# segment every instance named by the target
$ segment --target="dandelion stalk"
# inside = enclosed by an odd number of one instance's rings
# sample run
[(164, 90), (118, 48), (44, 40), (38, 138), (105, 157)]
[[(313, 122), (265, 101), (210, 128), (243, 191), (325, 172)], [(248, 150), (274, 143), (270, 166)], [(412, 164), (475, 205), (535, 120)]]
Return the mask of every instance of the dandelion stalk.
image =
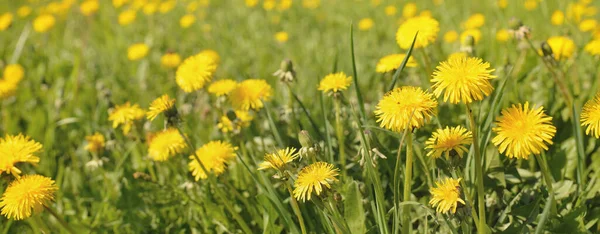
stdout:
[[(460, 184), (463, 189), (464, 190), (462, 190), (465, 195), (465, 201), (469, 206), (469, 210), (471, 211), (471, 215), (478, 231), (480, 228), (479, 219), (475, 210), (474, 207), (473, 201), (470, 193), (469, 193), (464, 179), (460, 179)], [(462, 173), (454, 168), (452, 168), (451, 172), (454, 179), (464, 178), (462, 174)]]
[[(411, 190), (412, 173), (413, 157), (413, 151), (412, 132), (408, 129), (406, 137), (406, 152), (405, 173), (403, 195), (403, 201), (406, 202), (410, 200)], [(407, 206), (403, 208), (402, 227), (402, 233), (410, 233), (410, 208)]]
[(341, 116), (341, 98), (339, 97), (335, 98), (334, 102), (335, 110), (336, 128), (336, 132), (338, 143), (340, 158), (339, 156), (340, 163), (342, 170), (342, 176), (345, 177), (346, 173), (346, 154), (344, 144), (345, 140), (345, 136), (344, 136), (342, 123)]
[(539, 221), (534, 234), (539, 234), (544, 233), (544, 229), (546, 222), (553, 207), (554, 199), (554, 195), (552, 183), (552, 177), (549, 170), (546, 160), (536, 153), (535, 157), (539, 165), (542, 172), (542, 177), (543, 177), (548, 190), (549, 196)]
[(294, 212), (298, 219), (298, 223), (299, 222), (302, 234), (307, 234), (305, 225), (301, 212), (298, 203), (293, 194), (293, 191), (289, 183), (286, 182), (285, 184), (288, 191), (290, 195), (290, 202), (294, 211)]
[(477, 189), (478, 210), (479, 216), (478, 215), (480, 226), (479, 224), (478, 233), (486, 233), (486, 224), (484, 192), (483, 175), (482, 160), (480, 151), (479, 146), (479, 142), (477, 128), (473, 114), (469, 104), (466, 104), (467, 115), (469, 119), (471, 130), (473, 137), (473, 145), (475, 161), (475, 177)]
[(57, 214), (54, 210), (49, 207), (44, 205), (45, 210), (49, 212), (53, 217), (57, 219), (57, 220), (69, 233), (74, 234), (76, 233), (68, 224), (62, 217)]
[(566, 101), (568, 106), (572, 106), (573, 102), (573, 98), (564, 82), (561, 78), (564, 77), (564, 73), (563, 75), (561, 71), (561, 76), (558, 75), (554, 67), (550, 64), (544, 59), (543, 55), (540, 55), (535, 48), (530, 39), (526, 37), (526, 40), (531, 50), (537, 55), (541, 58), (544, 64), (552, 74), (552, 78), (553, 77), (555, 82), (558, 86), (560, 91), (563, 95)]

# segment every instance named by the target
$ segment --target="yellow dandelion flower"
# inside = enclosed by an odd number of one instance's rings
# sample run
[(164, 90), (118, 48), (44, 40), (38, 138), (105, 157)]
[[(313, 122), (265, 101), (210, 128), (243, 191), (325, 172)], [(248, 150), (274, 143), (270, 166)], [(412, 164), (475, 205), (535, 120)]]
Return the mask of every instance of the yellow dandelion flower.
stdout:
[(24, 75), (24, 69), (21, 65), (17, 64), (10, 64), (5, 67), (3, 73), (3, 78), (9, 82), (18, 83), (23, 79)]
[(508, 5), (508, 0), (497, 0), (496, 5), (501, 9), (505, 9)]
[(402, 14), (404, 18), (410, 18), (416, 15), (418, 9), (416, 4), (412, 2), (409, 2), (404, 5), (402, 12)]
[(283, 170), (284, 167), (298, 157), (298, 155), (295, 148), (289, 148), (281, 149), (271, 153), (267, 153), (264, 158), (264, 161), (259, 164), (258, 170), (263, 170), (271, 168), (278, 170)]
[(0, 100), (5, 99), (12, 96), (16, 93), (17, 87), (18, 84), (14, 82), (6, 80), (7, 79), (0, 79)]
[(323, 91), (323, 93), (334, 93), (339, 92), (345, 90), (349, 87), (352, 82), (352, 77), (348, 76), (344, 73), (343, 72), (339, 72), (337, 73), (333, 73), (326, 76), (321, 80), (318, 89), (319, 91)]
[(304, 8), (311, 9), (315, 9), (319, 7), (321, 2), (321, 0), (304, 0), (302, 1), (302, 5)]
[[(22, 6), (17, 9), (17, 14), (20, 18), (24, 18), (28, 16), (32, 13), (32, 8), (28, 6)], [(0, 27), (1, 29), (1, 25)]]
[(443, 129), (437, 129), (432, 135), (426, 142), (426, 146), (425, 148), (429, 150), (427, 156), (435, 158), (439, 158), (443, 153), (448, 160), (453, 155), (457, 155), (462, 158), (465, 152), (468, 152), (468, 148), (464, 145), (468, 145), (472, 143), (472, 133), (465, 128), (461, 126), (451, 127), (447, 127)]
[(112, 0), (112, 3), (115, 8), (119, 8), (129, 2), (129, 0)]
[(600, 92), (596, 94), (595, 98), (586, 102), (583, 108), (580, 119), (582, 128), (587, 126), (586, 135), (590, 135), (596, 138), (600, 138)]
[(546, 115), (543, 111), (543, 107), (529, 109), (529, 103), (527, 102), (523, 105), (519, 104), (506, 109), (502, 110), (501, 115), (496, 120), (496, 127), (492, 129), (498, 135), (492, 139), (492, 143), (498, 147), (500, 153), (504, 153), (510, 158), (517, 158), (528, 159), (529, 155), (534, 154), (540, 154), (542, 150), (547, 150), (549, 145), (553, 144), (552, 139), (556, 132), (556, 128), (552, 124), (552, 117)]
[(182, 17), (181, 18), (179, 22), (180, 26), (183, 28), (188, 28), (195, 22), (196, 18), (195, 16), (191, 14), (187, 14)]
[(155, 119), (156, 117), (162, 113), (168, 112), (172, 110), (173, 110), (175, 103), (176, 99), (172, 99), (166, 94), (165, 94), (160, 97), (156, 99), (151, 103), (148, 112), (145, 114), (147, 115), (147, 119), (151, 121)]
[(205, 54), (199, 54), (186, 58), (183, 62), (178, 68), (176, 72), (176, 82), (178, 85), (184, 92), (189, 93), (203, 88), (206, 82), (210, 82), (216, 70), (217, 65), (214, 59), (209, 56)]
[(228, 79), (224, 79), (216, 81), (215, 81), (210, 84), (208, 88), (208, 92), (218, 97), (227, 95), (233, 91), (236, 87), (238, 83), (234, 80)]
[(461, 178), (458, 179), (448, 178), (436, 181), (436, 188), (430, 188), (430, 192), (433, 198), (428, 203), (435, 208), (438, 213), (446, 213), (450, 211), (455, 214), (459, 202), (465, 204), (464, 200), (460, 198), (460, 185)]
[(464, 22), (463, 27), (468, 30), (469, 29), (476, 29), (482, 27), (485, 23), (485, 17), (484, 15), (480, 13), (477, 13), (472, 15)]
[(446, 32), (443, 37), (445, 42), (450, 43), (454, 42), (458, 39), (458, 35), (459, 36), (457, 32), (453, 30)]
[(88, 16), (93, 14), (98, 11), (99, 7), (99, 3), (98, 0), (87, 0), (80, 4), (80, 10), (83, 15)]
[(525, 0), (523, 4), (524, 4), (524, 8), (529, 11), (531, 11), (537, 8), (538, 6), (538, 0)]
[(495, 70), (490, 68), (490, 64), (478, 58), (456, 55), (451, 57), (446, 61), (441, 62), (436, 68), (431, 80), (434, 84), (432, 86), (433, 92), (438, 98), (444, 92), (443, 100), (455, 104), (461, 102), (468, 104), (474, 101), (478, 101), (491, 94), (493, 87), (489, 80), (493, 79), (497, 77), (490, 74)]
[(555, 10), (552, 15), (551, 18), (551, 23), (554, 25), (561, 25), (565, 22), (564, 21), (565, 16), (563, 12), (559, 10)]
[(10, 183), (10, 184), (6, 189), (0, 201), (1, 214), (10, 219), (21, 220), (28, 218), (34, 213), (38, 213), (42, 211), (44, 207), (54, 200), (54, 194), (58, 189), (54, 181), (50, 178), (39, 175), (26, 175)]
[(149, 143), (148, 153), (149, 157), (155, 161), (165, 161), (174, 156), (180, 153), (184, 152), (187, 146), (184, 139), (181, 135), (178, 130), (173, 128), (170, 128), (165, 130), (154, 135)]
[(163, 67), (170, 68), (174, 68), (178, 66), (181, 62), (181, 58), (179, 54), (175, 53), (165, 53), (161, 58), (161, 64)]
[(304, 202), (311, 199), (313, 191), (315, 192), (317, 196), (321, 194), (324, 190), (330, 188), (332, 184), (339, 180), (335, 177), (339, 175), (337, 168), (334, 168), (334, 165), (324, 162), (317, 162), (303, 168), (299, 173), (294, 185), (293, 195), (297, 200), (301, 200)]
[(55, 17), (49, 14), (43, 14), (37, 17), (36, 17), (33, 23), (33, 27), (36, 32), (42, 33), (46, 32), (50, 29), (55, 25)]
[(259, 1), (257, 0), (245, 0), (245, 3), (247, 7), (252, 8), (258, 5)]
[(511, 35), (508, 30), (504, 29), (500, 29), (502, 30), (497, 31), (496, 36), (496, 40), (500, 42), (505, 42), (509, 40), (511, 36)]
[(92, 135), (86, 136), (85, 138), (87, 142), (85, 149), (86, 150), (90, 152), (99, 152), (103, 150), (105, 146), (105, 137), (100, 133), (97, 132)]
[(460, 36), (461, 40), (462, 43), (466, 43), (466, 41), (468, 37), (469, 36), (473, 37), (474, 41), (475, 44), (479, 42), (482, 36), (482, 34), (480, 30), (478, 29), (470, 29), (462, 32)]
[(234, 109), (238, 110), (242, 110), (246, 111), (250, 109), (256, 110), (260, 110), (263, 106), (263, 101), (268, 101), (271, 97), (273, 92), (271, 87), (265, 80), (257, 79), (249, 79), (243, 81), (237, 85), (235, 89), (229, 94), (229, 98), (232, 105)]
[(198, 8), (199, 4), (199, 2), (190, 2), (186, 7), (186, 12), (191, 13), (191, 12), (195, 12)]
[(12, 13), (11, 13), (8, 12), (1, 15), (0, 16), (0, 31), (4, 31), (12, 25), (13, 19), (14, 17)]
[(199, 53), (197, 54), (200, 55), (207, 56), (213, 60), (215, 64), (219, 64), (220, 62), (220, 58), (219, 54), (215, 51), (210, 49), (205, 49), (207, 50), (203, 50)]
[(137, 43), (128, 47), (127, 54), (129, 60), (131, 61), (135, 61), (139, 60), (143, 58), (148, 54), (149, 48), (146, 44), (142, 43)]
[(33, 154), (39, 153), (42, 149), (42, 145), (26, 136), (20, 134), (15, 136), (11, 135), (7, 135), (3, 138), (0, 139), (0, 175), (4, 173), (9, 173), (17, 177), (18, 177), (21, 172), (21, 170), (16, 167), (16, 163), (29, 163), (35, 165), (39, 162), (40, 158)]
[(576, 47), (574, 43), (570, 38), (563, 36), (552, 36), (554, 37), (550, 37), (547, 41), (548, 44), (551, 48), (555, 59), (558, 60), (565, 58), (570, 58), (575, 52)]
[(439, 22), (433, 18), (426, 16), (418, 16), (416, 17), (410, 18), (401, 24), (397, 31), (396, 36), (396, 40), (399, 46), (403, 49), (409, 49), (412, 43), (414, 36), (418, 30), (418, 35), (415, 44), (414, 48), (422, 48), (427, 46), (432, 43), (436, 40), (439, 29)]
[(384, 10), (385, 14), (389, 16), (393, 16), (396, 15), (397, 11), (397, 8), (393, 5), (390, 5), (386, 6)]
[(244, 127), (248, 127), (253, 119), (253, 116), (247, 111), (234, 111), (235, 117), (232, 121), (232, 117), (226, 114), (221, 117), (217, 125), (218, 128), (224, 133), (230, 132), (237, 131)]
[(283, 11), (287, 10), (292, 7), (293, 1), (291, 0), (280, 0), (278, 5), (277, 8), (279, 11)]
[(433, 95), (424, 91), (420, 87), (404, 86), (402, 87), (396, 88), (385, 94), (383, 98), (378, 103), (374, 112), (381, 127), (387, 129), (398, 132), (411, 128), (418, 128), (424, 125), (426, 121), (429, 121), (436, 111), (437, 103)]
[(359, 30), (364, 31), (366, 31), (370, 29), (374, 26), (374, 23), (373, 19), (369, 18), (364, 18), (359, 21), (358, 26)]
[[(208, 176), (204, 170), (214, 173), (216, 175), (220, 175), (226, 170), (227, 164), (231, 162), (235, 159), (237, 147), (233, 147), (230, 143), (219, 141), (210, 141), (201, 147), (195, 152), (196, 156), (194, 155), (188, 156), (191, 161), (188, 165), (189, 169), (194, 177), (196, 181), (202, 179), (206, 179)], [(204, 169), (202, 167), (198, 162), (196, 155), (202, 163)]]
[[(390, 55), (387, 55), (380, 59), (376, 66), (376, 72), (381, 73), (386, 73), (392, 71), (394, 71), (399, 67), (406, 56), (406, 54), (394, 54)], [(412, 56), (407, 60), (406, 67), (415, 67), (418, 65)]]
[(591, 41), (587, 44), (586, 45), (584, 48), (585, 51), (592, 55), (600, 55), (600, 38)]
[(118, 105), (110, 112), (108, 116), (108, 120), (113, 122), (112, 128), (116, 129), (119, 125), (123, 125), (123, 134), (128, 134), (131, 130), (131, 126), (133, 126), (134, 121), (144, 118), (146, 114), (138, 104), (134, 104), (133, 106), (127, 101), (124, 105)]
[(175, 6), (177, 2), (176, 0), (172, 0), (168, 1), (165, 1), (160, 3), (159, 8), (159, 12), (163, 14), (170, 12)]
[(142, 12), (146, 15), (151, 15), (155, 14), (158, 9), (158, 3), (154, 2), (150, 2), (150, 3), (145, 4), (142, 9)]
[(131, 9), (127, 10), (126, 10), (120, 13), (118, 17), (118, 23), (123, 26), (131, 24), (136, 18), (136, 11)]
[(580, 31), (584, 32), (588, 32), (593, 31), (598, 27), (598, 22), (594, 19), (587, 19), (580, 22), (579, 27)]
[(275, 40), (280, 43), (282, 43), (287, 42), (289, 38), (289, 34), (287, 32), (283, 31), (279, 32), (277, 32), (274, 36)]

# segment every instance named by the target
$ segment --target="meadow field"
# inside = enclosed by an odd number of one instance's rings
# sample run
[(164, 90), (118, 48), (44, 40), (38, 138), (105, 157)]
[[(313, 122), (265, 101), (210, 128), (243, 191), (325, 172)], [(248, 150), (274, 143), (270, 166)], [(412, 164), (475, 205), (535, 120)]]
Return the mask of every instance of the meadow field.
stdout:
[(425, 0), (421, 1), (359, 0), (0, 0), (0, 233), (394, 233), (600, 233), (600, 0)]

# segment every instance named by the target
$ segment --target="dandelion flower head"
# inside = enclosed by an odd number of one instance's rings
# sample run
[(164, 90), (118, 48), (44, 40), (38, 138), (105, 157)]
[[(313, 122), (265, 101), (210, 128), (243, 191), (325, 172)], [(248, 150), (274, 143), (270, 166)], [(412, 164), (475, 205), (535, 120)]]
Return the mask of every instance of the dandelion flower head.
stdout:
[[(196, 154), (202, 163), (202, 164), (207, 171), (219, 175), (225, 171), (227, 164), (234, 160), (236, 156), (237, 147), (232, 146), (229, 142), (215, 141), (210, 141), (197, 150)], [(195, 156), (192, 155), (188, 157), (191, 161), (188, 165), (189, 169), (194, 177), (196, 181), (207, 178), (207, 175), (204, 170), (198, 162)]]
[(446, 178), (436, 182), (436, 187), (430, 188), (430, 192), (433, 198), (428, 203), (437, 209), (435, 210), (439, 213), (446, 213), (449, 211), (455, 213), (459, 202), (464, 205), (466, 203), (460, 197), (460, 186), (459, 184), (461, 179)]
[(400, 132), (406, 129), (418, 128), (424, 125), (426, 121), (429, 121), (434, 114), (437, 106), (437, 102), (433, 96), (433, 95), (424, 91), (420, 87), (405, 86), (396, 88), (385, 94), (383, 98), (378, 103), (374, 112), (381, 127), (387, 129), (398, 132)]
[(54, 181), (50, 178), (39, 175), (26, 175), (10, 183), (10, 184), (6, 189), (0, 201), (1, 214), (10, 219), (21, 220), (28, 218), (34, 213), (38, 213), (42, 211), (44, 207), (54, 200), (55, 193), (58, 189)]
[(293, 193), (294, 197), (298, 200), (306, 201), (311, 199), (313, 191), (315, 192), (317, 196), (321, 194), (325, 189), (330, 188), (332, 184), (339, 180), (335, 177), (339, 175), (338, 170), (331, 164), (324, 162), (317, 162), (303, 168), (299, 173), (295, 182), (294, 187)]

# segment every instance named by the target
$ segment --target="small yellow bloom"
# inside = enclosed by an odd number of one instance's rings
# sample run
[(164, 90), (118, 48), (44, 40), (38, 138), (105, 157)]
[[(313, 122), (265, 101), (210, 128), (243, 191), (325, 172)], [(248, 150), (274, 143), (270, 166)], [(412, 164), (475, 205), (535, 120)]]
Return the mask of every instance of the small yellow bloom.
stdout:
[(497, 30), (496, 36), (496, 40), (500, 42), (505, 42), (509, 40), (511, 36), (511, 34), (507, 31), (509, 30), (502, 29), (498, 31)]
[(176, 75), (176, 82), (181, 89), (188, 93), (202, 89), (206, 83), (211, 81), (214, 74), (217, 68), (217, 64), (214, 58), (204, 53), (202, 53), (186, 58), (181, 65), (177, 68)]
[(392, 16), (396, 15), (397, 11), (397, 8), (396, 7), (392, 5), (387, 5), (389, 6), (386, 6), (384, 10), (386, 15), (391, 16)]
[(4, 31), (11, 26), (11, 25), (13, 21), (13, 14), (8, 12), (1, 15), (0, 16), (0, 31)]
[(274, 0), (264, 0), (263, 5), (263, 9), (267, 11), (270, 11), (274, 9), (276, 5), (276, 1)]
[[(196, 156), (194, 155), (189, 156), (190, 162), (188, 165), (189, 169), (194, 177), (196, 181), (202, 179), (206, 179), (208, 176), (206, 172), (210, 173), (211, 172), (218, 176), (224, 172), (226, 168), (228, 163), (232, 162), (236, 157), (236, 153), (237, 147), (233, 147), (230, 143), (219, 141), (210, 141), (201, 147), (195, 152)], [(200, 160), (202, 164), (202, 167), (198, 161), (196, 155)]]
[(459, 35), (458, 34), (455, 30), (451, 30), (451, 31), (446, 32), (443, 37), (445, 42), (450, 43), (451, 43), (457, 40)]
[(579, 27), (580, 31), (584, 32), (588, 32), (593, 31), (598, 27), (598, 22), (594, 19), (587, 19), (580, 22)]
[(587, 126), (586, 135), (590, 135), (596, 138), (600, 138), (600, 92), (596, 94), (595, 98), (586, 102), (583, 108), (580, 119), (582, 128)]
[(531, 11), (537, 8), (538, 6), (538, 0), (525, 0), (524, 4), (524, 8), (529, 11)]
[(222, 116), (221, 117), (217, 125), (217, 126), (223, 133), (234, 132), (238, 132), (244, 127), (248, 127), (253, 119), (253, 116), (247, 111), (234, 111), (235, 115), (235, 119), (230, 119), (231, 117), (226, 114)]
[(50, 202), (54, 200), (54, 194), (58, 189), (54, 181), (50, 178), (39, 175), (27, 175), (10, 183), (10, 184), (6, 189), (0, 201), (1, 214), (10, 219), (21, 220), (28, 218), (34, 213), (40, 213)]
[(319, 7), (321, 2), (321, 0), (304, 0), (302, 1), (302, 5), (304, 8), (311, 9), (315, 9)]
[(10, 64), (5, 67), (3, 73), (3, 78), (7, 81), (9, 82), (18, 83), (23, 79), (24, 75), (24, 70), (22, 66), (18, 64)]
[(543, 106), (536, 109), (530, 109), (528, 101), (523, 105), (519, 104), (502, 110), (501, 115), (496, 120), (496, 126), (492, 130), (498, 135), (492, 139), (492, 143), (497, 147), (500, 153), (505, 153), (510, 158), (517, 158), (528, 159), (530, 154), (540, 154), (542, 150), (548, 150), (548, 146), (553, 144), (552, 139), (556, 133), (556, 129), (552, 124), (552, 117), (546, 115), (543, 111)]
[(208, 92), (218, 97), (227, 95), (233, 91), (236, 87), (238, 83), (234, 80), (228, 79), (224, 79), (216, 81), (215, 81), (210, 84), (208, 88)]
[[(406, 54), (391, 54), (393, 55), (388, 55), (380, 59), (376, 66), (376, 72), (381, 73), (386, 73), (391, 71), (395, 71), (399, 67), (406, 56)], [(407, 60), (406, 67), (415, 67), (418, 65), (412, 56)]]
[(49, 14), (43, 14), (37, 17), (36, 17), (33, 23), (33, 27), (36, 32), (42, 33), (46, 32), (50, 29), (55, 25), (55, 17)]
[(9, 173), (17, 177), (21, 174), (21, 170), (16, 167), (16, 163), (29, 163), (35, 165), (39, 162), (40, 158), (33, 154), (39, 153), (42, 149), (42, 145), (26, 136), (20, 134), (15, 136), (11, 135), (7, 135), (3, 138), (0, 138), (0, 175), (4, 173)]
[(291, 162), (298, 157), (298, 155), (295, 148), (289, 148), (284, 149), (280, 149), (276, 151), (271, 153), (267, 153), (264, 158), (264, 161), (259, 164), (258, 170), (263, 170), (271, 168), (278, 170), (283, 170), (286, 165)]
[(551, 23), (554, 25), (561, 25), (565, 22), (564, 21), (565, 16), (563, 12), (559, 10), (555, 10), (552, 15), (551, 18)]
[(593, 40), (588, 43), (584, 48), (585, 51), (592, 55), (597, 56), (595, 55), (600, 55), (600, 38)]
[(497, 0), (497, 5), (500, 9), (504, 9), (506, 8), (508, 4), (508, 0)]
[(461, 178), (457, 179), (447, 178), (436, 181), (436, 188), (430, 188), (430, 192), (433, 198), (428, 203), (435, 208), (438, 213), (446, 213), (449, 211), (455, 213), (459, 202), (465, 204), (464, 200), (460, 198), (460, 185)]
[(297, 200), (301, 200), (304, 202), (311, 199), (313, 191), (315, 192), (317, 196), (321, 194), (324, 190), (330, 188), (332, 184), (339, 180), (335, 177), (339, 175), (337, 168), (334, 168), (334, 165), (324, 162), (317, 162), (303, 168), (299, 173), (294, 185), (293, 195)]
[(279, 0), (279, 5), (278, 3), (277, 9), (280, 11), (284, 11), (290, 8), (291, 8), (293, 1), (291, 0)]
[(374, 112), (381, 127), (390, 130), (397, 132), (401, 132), (406, 129), (418, 128), (424, 125), (426, 121), (430, 120), (434, 114), (438, 103), (431, 93), (427, 93), (418, 87), (404, 86), (392, 90), (385, 94), (383, 98), (378, 103)]
[(131, 24), (136, 18), (136, 11), (131, 9), (127, 10), (126, 10), (120, 13), (118, 17), (118, 23), (123, 26)]
[(163, 14), (170, 12), (175, 6), (177, 2), (176, 0), (168, 0), (170, 1), (165, 1), (160, 3), (159, 8), (159, 12)]
[(195, 22), (196, 18), (195, 16), (191, 14), (187, 14), (182, 17), (181, 18), (179, 22), (180, 26), (183, 28), (188, 28)]
[(166, 94), (165, 94), (160, 97), (156, 99), (151, 103), (148, 111), (146, 115), (147, 115), (147, 119), (151, 121), (153, 120), (159, 115), (163, 113), (171, 111), (174, 107), (176, 99), (172, 99)]
[(556, 60), (560, 60), (564, 58), (570, 58), (575, 52), (576, 47), (574, 43), (570, 38), (563, 36), (553, 36), (548, 39), (547, 42), (551, 48), (553, 53)]
[(257, 0), (245, 0), (245, 3), (247, 7), (252, 8), (256, 6), (257, 6), (259, 1)]
[(436, 40), (439, 29), (439, 22), (433, 18), (425, 16), (418, 16), (409, 19), (402, 23), (398, 29), (396, 35), (396, 40), (399, 46), (403, 49), (408, 49), (411, 45), (414, 37), (418, 30), (418, 35), (414, 47), (417, 48), (422, 48), (427, 46), (432, 43)]
[(435, 158), (440, 158), (444, 153), (446, 159), (450, 159), (450, 156), (458, 155), (461, 159), (466, 151), (468, 153), (468, 148), (464, 145), (468, 145), (472, 143), (472, 133), (465, 128), (461, 126), (455, 127), (447, 127), (443, 129), (437, 129), (432, 135), (426, 142), (426, 147), (425, 147), (428, 151), (427, 156)]
[(288, 33), (284, 31), (279, 31), (281, 32), (277, 32), (274, 37), (276, 41), (280, 42), (278, 43), (283, 43), (288, 41), (289, 37)]
[(404, 7), (403, 6), (402, 14), (404, 18), (410, 18), (416, 15), (418, 9), (416, 4), (412, 2), (408, 2), (410, 3), (406, 3)]
[(219, 64), (220, 62), (220, 58), (219, 54), (215, 51), (210, 49), (204, 49), (206, 50), (202, 50), (198, 55), (208, 56), (209, 57), (213, 60), (215, 64)]
[(482, 34), (480, 30), (478, 29), (470, 29), (462, 32), (460, 37), (462, 43), (466, 43), (467, 37), (469, 36), (473, 37), (475, 44), (479, 42), (482, 36)]
[(13, 96), (16, 92), (18, 84), (7, 80), (5, 79), (0, 79), (0, 100)]
[(92, 135), (86, 136), (85, 138), (87, 142), (87, 145), (85, 146), (85, 150), (96, 153), (100, 152), (104, 149), (105, 145), (105, 137), (100, 133), (97, 132)]
[(184, 152), (187, 146), (184, 139), (181, 135), (177, 129), (170, 128), (158, 133), (153, 137), (149, 143), (148, 153), (150, 158), (156, 161), (165, 161), (174, 156), (180, 153)]
[(464, 28), (468, 30), (471, 29), (475, 29), (479, 28), (483, 26), (485, 22), (485, 17), (484, 15), (480, 13), (478, 13), (471, 15), (464, 23)]
[(319, 91), (323, 91), (323, 93), (334, 93), (345, 90), (349, 87), (352, 82), (352, 77), (348, 76), (344, 73), (343, 72), (339, 72), (337, 73), (333, 73), (326, 76), (321, 80), (318, 89)]
[(93, 14), (98, 11), (99, 7), (99, 5), (98, 0), (87, 0), (80, 4), (80, 10), (83, 15), (88, 16)]
[(128, 102), (124, 103), (126, 104), (121, 105), (117, 105), (113, 110), (109, 112), (109, 121), (113, 122), (112, 128), (116, 129), (119, 125), (123, 125), (123, 134), (127, 134), (129, 133), (134, 122), (141, 119), (145, 116), (145, 112), (136, 104), (132, 105)]
[(374, 26), (374, 21), (370, 18), (364, 18), (359, 21), (358, 26), (359, 30), (364, 31), (366, 31), (370, 29)]
[(441, 62), (437, 67), (431, 80), (434, 84), (432, 85), (433, 93), (438, 97), (444, 93), (443, 100), (455, 104), (461, 102), (468, 104), (474, 101), (478, 101), (491, 94), (493, 90), (490, 80), (495, 78), (496, 76), (490, 74), (495, 70), (490, 68), (490, 64), (478, 58), (463, 56), (452, 56), (446, 61)]
[(186, 7), (186, 12), (191, 13), (195, 12), (198, 8), (199, 4), (199, 2), (193, 1), (189, 3)]
[(150, 2), (150, 3), (145, 4), (142, 9), (143, 13), (146, 15), (151, 15), (155, 14), (158, 9), (158, 3), (154, 2)]
[(127, 55), (129, 60), (134, 61), (135, 61), (139, 60), (143, 58), (148, 54), (149, 48), (146, 44), (142, 43), (137, 43), (128, 47)]
[(17, 14), (20, 18), (24, 18), (30, 15), (32, 11), (32, 8), (28, 6), (22, 6), (17, 9)]
[(272, 93), (273, 93), (272, 88), (265, 80), (255, 79), (249, 79), (243, 81), (237, 85), (235, 89), (229, 94), (229, 99), (234, 109), (246, 111), (250, 109), (256, 110), (260, 110), (263, 106), (263, 101), (267, 101), (271, 99)]
[(124, 5), (130, 1), (128, 0), (112, 0), (112, 3), (115, 8), (119, 8), (123, 6)]
[(164, 67), (169, 68), (173, 68), (178, 67), (181, 62), (181, 57), (176, 53), (165, 53), (161, 58), (161, 65)]

